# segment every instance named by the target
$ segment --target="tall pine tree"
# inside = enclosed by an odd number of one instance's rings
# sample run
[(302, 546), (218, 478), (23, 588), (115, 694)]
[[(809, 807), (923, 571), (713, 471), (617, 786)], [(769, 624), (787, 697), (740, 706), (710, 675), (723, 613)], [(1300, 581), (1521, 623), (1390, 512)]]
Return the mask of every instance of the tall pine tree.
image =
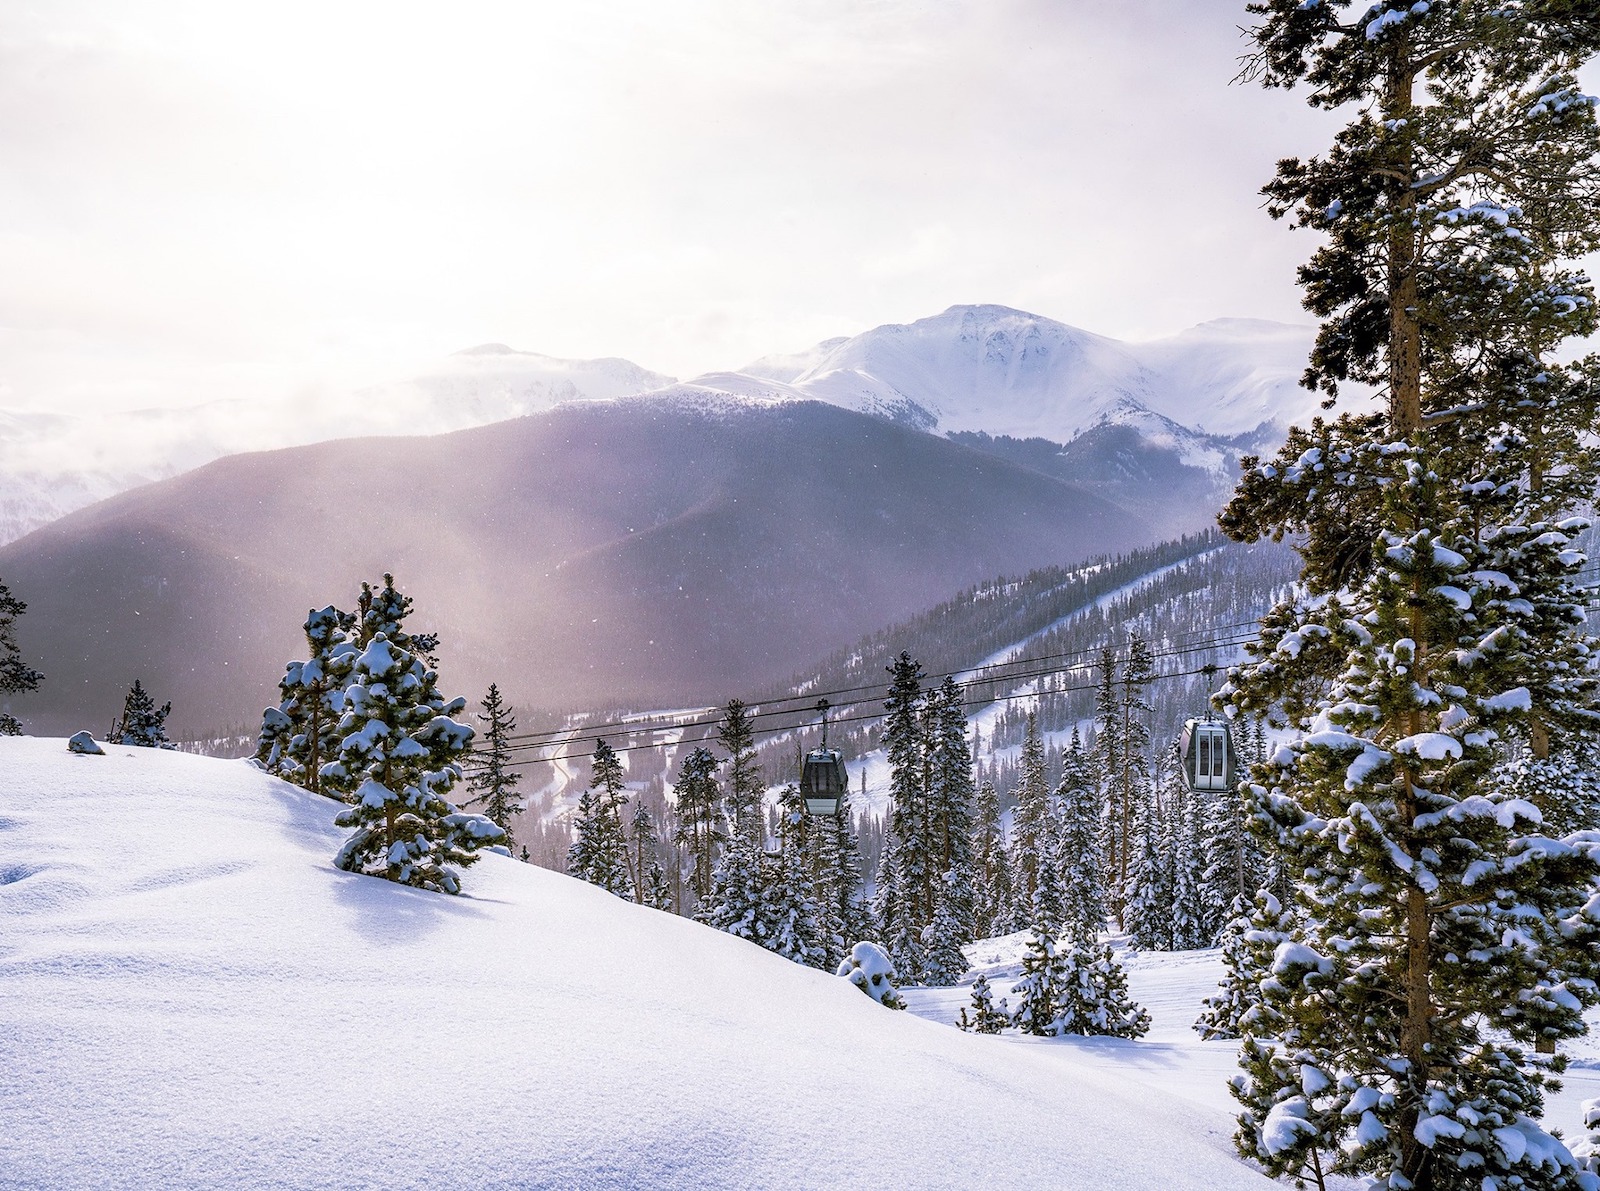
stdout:
[(612, 746), (601, 738), (595, 742), (590, 786), (580, 798), (573, 840), (569, 850), (567, 868), (569, 874), (596, 885), (621, 898), (632, 900), (635, 896), (635, 882), (631, 872), (631, 859), (621, 817), (621, 807), (626, 804), (625, 778), (621, 760)]
[(473, 793), (464, 806), (482, 805), (484, 815), (505, 832), (504, 845), (514, 850), (516, 843), (510, 820), (525, 808), (525, 804), (517, 799), (515, 789), (522, 776), (511, 768), (510, 737), (516, 727), (513, 709), (506, 706), (496, 684), (492, 682), (481, 704), (482, 710), (478, 718), (487, 725), (480, 739), (480, 747), (468, 757), (468, 787)]
[(1239, 1147), (1277, 1175), (1363, 1174), (1394, 1190), (1578, 1187), (1575, 1159), (1539, 1126), (1546, 1072), (1524, 1052), (1582, 1032), (1582, 1009), (1595, 1003), (1600, 907), (1590, 897), (1600, 867), (1585, 842), (1542, 835), (1538, 799), (1511, 798), (1494, 780), (1499, 740), (1527, 740), (1538, 754), (1561, 748), (1598, 722), (1591, 653), (1573, 585), (1575, 509), (1592, 497), (1597, 471), (1584, 440), (1600, 391), (1600, 359), (1560, 368), (1549, 357), (1564, 338), (1594, 332), (1597, 308), (1589, 281), (1566, 262), (1600, 247), (1600, 140), (1593, 101), (1576, 89), (1575, 67), (1600, 49), (1600, 9), (1558, 0), (1508, 4), (1258, 0), (1249, 73), (1271, 87), (1308, 84), (1313, 105), (1356, 112), (1324, 157), (1284, 160), (1266, 191), (1270, 210), (1325, 237), (1301, 275), (1308, 308), (1323, 320), (1305, 379), (1333, 397), (1347, 379), (1383, 385), (1386, 414), (1348, 414), (1295, 431), (1272, 463), (1249, 460), (1223, 526), (1239, 540), (1296, 535), (1308, 600), (1287, 602), (1268, 617), (1251, 663), (1235, 670), (1223, 695), (1236, 712), (1282, 714), (1298, 737), (1254, 772), (1296, 904), (1289, 936), (1254, 977), (1263, 1000), (1244, 1038)]

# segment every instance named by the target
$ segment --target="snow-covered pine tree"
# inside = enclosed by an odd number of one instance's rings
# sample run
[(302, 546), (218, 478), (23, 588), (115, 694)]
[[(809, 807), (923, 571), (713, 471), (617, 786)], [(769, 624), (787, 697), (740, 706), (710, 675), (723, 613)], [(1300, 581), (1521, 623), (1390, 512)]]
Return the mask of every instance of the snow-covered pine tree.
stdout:
[(512, 817), (525, 809), (525, 804), (517, 798), (515, 789), (522, 776), (511, 768), (510, 737), (516, 727), (513, 709), (506, 706), (496, 684), (492, 682), (481, 704), (482, 710), (478, 718), (487, 725), (481, 737), (481, 746), (468, 757), (468, 787), (474, 795), (463, 804), (469, 806), (481, 805), (485, 816), (501, 828), (505, 835), (504, 843), (507, 848), (515, 848), (515, 837), (510, 825)]
[(994, 1006), (992, 992), (985, 974), (979, 973), (973, 982), (970, 1006), (962, 1008), (955, 1024), (963, 1031), (981, 1034), (1000, 1034), (1009, 1023), (1008, 1014)]
[(1064, 954), (1059, 942), (1062, 923), (1061, 887), (1055, 865), (1044, 865), (1037, 870), (1029, 935), (1022, 963), (1022, 977), (1012, 992), (1018, 999), (1011, 1023), (1024, 1033), (1049, 1036), (1060, 1032), (1056, 1024), (1059, 994), (1067, 977)]
[(1173, 897), (1171, 856), (1164, 845), (1171, 841), (1167, 826), (1159, 815), (1153, 798), (1146, 798), (1134, 815), (1134, 857), (1129, 871), (1122, 924), (1133, 946), (1143, 950), (1172, 950)]
[(807, 815), (798, 787), (792, 784), (781, 790), (779, 801), (779, 835), (781, 850), (777, 855), (765, 858), (761, 937), (757, 941), (775, 953), (802, 965), (825, 968), (828, 950), (825, 930), (822, 926), (812, 878), (811, 836)]
[(922, 984), (931, 987), (950, 987), (959, 983), (968, 966), (961, 946), (970, 940), (971, 891), (954, 868), (945, 874), (933, 921), (922, 931), (923, 971)]
[(359, 647), (348, 638), (355, 618), (331, 606), (309, 612), (303, 627), (309, 656), (289, 663), (279, 685), (280, 705), (264, 710), (255, 761), (268, 772), (317, 793), (343, 800), (355, 787), (342, 779), (335, 766), (326, 776), (323, 769), (334, 764), (338, 755), (345, 688)]
[(1271, 1038), (1278, 1017), (1262, 1009), (1261, 980), (1270, 973), (1279, 945), (1292, 943), (1297, 928), (1292, 914), (1271, 891), (1263, 890), (1257, 893), (1253, 906), (1240, 899), (1234, 903), (1235, 914), (1221, 935), (1225, 977), (1217, 992), (1203, 1001), (1203, 1010), (1194, 1027), (1204, 1039), (1243, 1037), (1246, 1033), (1258, 1038)]
[(1013, 986), (1013, 996), (1017, 1002), (1011, 1013), (1010, 1023), (1023, 1033), (1042, 1036), (1052, 1036), (1058, 1033), (1059, 997), (1068, 973), (1060, 943), (1049, 930), (1036, 925), (1030, 934), (1023, 957), (1021, 977)]
[(835, 968), (841, 962), (851, 941), (875, 936), (878, 930), (870, 909), (862, 895), (862, 867), (860, 849), (847, 789), (842, 796), (838, 815), (831, 820), (823, 820), (816, 829), (819, 846), (819, 866), (825, 878), (818, 883), (829, 904), (821, 913), (822, 925), (831, 933), (828, 937), (829, 962)]
[(712, 753), (704, 747), (694, 747), (684, 758), (673, 790), (678, 822), (677, 840), (690, 858), (690, 886), (697, 907), (703, 905), (710, 894), (717, 858), (728, 837), (720, 787), (716, 780), (715, 771), (719, 763)]
[(1189, 790), (1175, 746), (1170, 751), (1159, 755), (1156, 779), (1159, 823), (1160, 887), (1167, 904), (1165, 924), (1159, 929), (1167, 948), (1178, 951), (1211, 946), (1223, 923), (1209, 921), (1202, 892), (1204, 865), (1200, 852), (1201, 822), (1204, 815), (1205, 794)]
[(107, 743), (169, 749), (176, 747), (168, 740), (164, 724), (171, 710), (170, 701), (158, 708), (138, 678), (126, 694), (121, 716), (114, 720), (106, 738)]
[(501, 844), (505, 833), (486, 817), (460, 811), (445, 798), (461, 775), (461, 760), (472, 742), (472, 729), (452, 718), (465, 709), (464, 697), (446, 700), (438, 690), (437, 673), (410, 650), (377, 633), (354, 660), (344, 698), (338, 770), (357, 782), (353, 804), (336, 816), (336, 825), (355, 829), (334, 859), (340, 869), (384, 877), (395, 882), (454, 894), (460, 891), (460, 867), (475, 863), (480, 848)]
[[(15, 634), (15, 622), (26, 610), (27, 605), (15, 597), (4, 583), (0, 581), (0, 698), (36, 690), (44, 675), (23, 662)], [(21, 723), (7, 711), (0, 711), (0, 735), (17, 735), (21, 733)]]
[[(934, 916), (946, 915), (946, 929), (954, 928), (959, 945), (973, 940), (973, 856), (974, 796), (972, 755), (967, 738), (967, 724), (961, 687), (949, 676), (927, 698), (928, 815), (929, 839), (941, 876)], [(958, 893), (950, 894), (952, 882)]]
[(1579, 736), (1556, 742), (1552, 756), (1538, 757), (1528, 745), (1522, 744), (1497, 765), (1492, 784), (1510, 798), (1523, 798), (1538, 805), (1546, 834), (1559, 836), (1600, 827), (1600, 742), (1593, 737)]
[(897, 993), (896, 972), (888, 956), (872, 942), (857, 942), (839, 967), (836, 974), (848, 980), (864, 993), (885, 1007), (902, 1011), (907, 1007)]
[(1103, 861), (1100, 851), (1103, 810), (1101, 790), (1083, 753), (1078, 730), (1074, 728), (1069, 747), (1063, 756), (1062, 775), (1055, 794), (1059, 822), (1054, 863), (1061, 880), (1062, 930), (1069, 939), (1094, 941), (1104, 925), (1106, 912)]
[(762, 866), (762, 850), (736, 831), (731, 833), (714, 869), (711, 891), (695, 912), (695, 920), (760, 945), (767, 936), (764, 897), (765, 893)]
[(1109, 946), (1086, 940), (1074, 940), (1062, 949), (1058, 957), (1061, 969), (1056, 988), (1055, 1014), (1048, 1033), (1137, 1038), (1148, 1032), (1150, 1021), (1148, 1012), (1134, 1002), (1128, 992), (1125, 973)]
[(1133, 862), (1132, 839), (1133, 816), (1124, 799), (1119, 782), (1125, 770), (1121, 712), (1118, 694), (1120, 671), (1114, 648), (1107, 646), (1102, 649), (1098, 667), (1094, 705), (1094, 748), (1092, 753), (1093, 771), (1101, 791), (1100, 802), (1103, 814), (1101, 826), (1101, 849), (1109, 913), (1120, 927), (1123, 920), (1125, 877)]
[(741, 835), (756, 853), (761, 852), (765, 834), (764, 810), (762, 803), (764, 788), (753, 740), (753, 727), (747, 706), (739, 699), (732, 699), (725, 706), (723, 720), (719, 730), (719, 741), (728, 754), (727, 789), (725, 805), (730, 824), (730, 835)]
[(1580, 1186), (1575, 1159), (1539, 1125), (1546, 1074), (1523, 1050), (1582, 1032), (1582, 1009), (1595, 1003), (1600, 910), (1591, 897), (1598, 866), (1589, 840), (1543, 836), (1537, 801), (1510, 798), (1492, 781), (1498, 740), (1561, 741), (1592, 731), (1597, 719), (1591, 651), (1570, 577), (1581, 563), (1571, 511), (1592, 497), (1597, 474), (1584, 437), (1594, 415), (1600, 359), (1560, 368), (1549, 357), (1563, 339), (1594, 332), (1597, 309), (1590, 281), (1566, 263), (1600, 247), (1600, 142), (1594, 100), (1579, 93), (1574, 70), (1600, 50), (1600, 11), (1591, 3), (1364, 2), (1257, 0), (1250, 74), (1272, 87), (1309, 83), (1313, 105), (1356, 112), (1325, 158), (1283, 161), (1266, 191), (1270, 211), (1327, 237), (1301, 273), (1308, 307), (1323, 320), (1305, 380), (1334, 396), (1346, 379), (1386, 385), (1387, 415), (1349, 415), (1294, 431), (1272, 464), (1249, 460), (1221, 523), (1237, 539), (1296, 537), (1307, 601), (1281, 607), (1223, 694), (1237, 713), (1279, 708), (1299, 737), (1254, 772), (1301, 912), (1259, 983), (1272, 1034), (1244, 1036), (1239, 1146), (1276, 1175), (1367, 1174), (1378, 1186), (1415, 1191), (1514, 1186), (1531, 1191)]
[(635, 901), (657, 909), (670, 910), (672, 900), (659, 854), (660, 839), (653, 819), (642, 795), (635, 798), (628, 848), (632, 857), (631, 872), (636, 875)]
[(922, 728), (922, 667), (904, 651), (889, 669), (891, 680), (886, 700), (883, 744), (891, 771), (889, 839), (884, 867), (892, 870), (892, 881), (884, 896), (884, 910), (878, 914), (892, 961), (901, 977), (917, 984), (921, 979), (920, 933), (933, 916), (936, 877), (924, 775), (924, 740)]
[(1124, 907), (1133, 896), (1134, 867), (1142, 844), (1150, 835), (1143, 820), (1159, 817), (1159, 808), (1154, 806), (1150, 769), (1151, 756), (1149, 718), (1151, 710), (1144, 691), (1154, 679), (1154, 660), (1148, 645), (1139, 632), (1128, 633), (1128, 658), (1122, 669), (1117, 695), (1118, 735), (1117, 756), (1120, 768), (1115, 772), (1110, 810), (1119, 820), (1118, 836), (1121, 844), (1117, 877), (1120, 887), (1114, 892), (1114, 903)]
[(1026, 728), (1020, 759), (1021, 773), (1012, 820), (1011, 843), (1016, 897), (1031, 905), (1038, 885), (1040, 866), (1049, 864), (1057, 836), (1056, 824), (1052, 813), (1045, 751), (1039, 727), (1036, 708), (1027, 711)]
[(621, 807), (626, 802), (625, 779), (621, 760), (611, 745), (602, 739), (597, 739), (592, 759), (591, 785), (580, 798), (573, 840), (569, 850), (567, 872), (624, 899), (633, 900), (635, 885), (631, 873), (631, 860), (621, 818)]
[(1012, 882), (1008, 852), (1005, 843), (998, 795), (992, 782), (984, 781), (977, 794), (977, 814), (973, 840), (974, 872), (974, 933), (977, 938), (994, 937), (1014, 930), (1011, 920)]
[(1203, 865), (1198, 892), (1203, 926), (1211, 930), (1212, 941), (1220, 941), (1222, 929), (1242, 914), (1247, 914), (1255, 892), (1265, 881), (1265, 861), (1241, 796), (1242, 783), (1215, 793), (1204, 805), (1199, 849)]

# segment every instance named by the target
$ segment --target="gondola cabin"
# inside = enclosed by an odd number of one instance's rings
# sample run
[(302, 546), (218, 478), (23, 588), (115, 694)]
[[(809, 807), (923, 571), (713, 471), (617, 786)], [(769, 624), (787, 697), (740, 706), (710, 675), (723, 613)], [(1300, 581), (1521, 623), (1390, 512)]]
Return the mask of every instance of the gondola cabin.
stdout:
[(1196, 791), (1219, 791), (1231, 788), (1236, 780), (1236, 764), (1231, 734), (1226, 723), (1191, 719), (1185, 723), (1180, 741), (1180, 755), (1189, 788)]
[(844, 761), (839, 751), (823, 748), (811, 751), (804, 756), (800, 785), (801, 793), (808, 814), (818, 816), (838, 816), (848, 777)]

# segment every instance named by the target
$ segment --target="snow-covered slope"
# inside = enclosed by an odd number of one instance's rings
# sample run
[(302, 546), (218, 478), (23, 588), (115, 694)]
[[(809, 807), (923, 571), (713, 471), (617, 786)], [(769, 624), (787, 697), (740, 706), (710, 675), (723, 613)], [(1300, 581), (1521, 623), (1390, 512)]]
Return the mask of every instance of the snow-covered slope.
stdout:
[(1109, 339), (1034, 314), (994, 305), (965, 305), (906, 325), (887, 325), (792, 356), (769, 357), (746, 366), (745, 372), (785, 382), (806, 395), (941, 431), (978, 431), (1064, 442), (1103, 422), (1137, 425), (1148, 419), (1165, 419), (1195, 436), (1238, 436), (1269, 426), (1282, 428), (1315, 412), (1317, 398), (1297, 386), (1311, 344), (1312, 328), (1249, 320), (1219, 319), (1166, 339), (1134, 343)]
[(67, 513), (124, 490), (178, 474), (226, 455), (357, 436), (442, 433), (539, 412), (569, 400), (610, 400), (670, 385), (674, 379), (620, 359), (564, 360), (490, 344), (460, 352), (415, 375), (348, 393), (297, 394), (269, 403), (223, 398), (193, 407), (148, 409), (91, 415), (0, 410), (0, 545)]
[(565, 877), (492, 855), (468, 873), (469, 895), (455, 900), (333, 870), (332, 804), (232, 762), (111, 746), (104, 757), (72, 756), (60, 739), (0, 738), (0, 1183), (7, 1187), (585, 1188), (992, 1187), (1071, 1189), (1263, 1189), (1273, 1185), (1229, 1155), (1224, 1115), (1123, 1076), (1124, 1056), (1070, 1042), (978, 1037), (876, 1006), (841, 979), (799, 967), (697, 924), (631, 905)]

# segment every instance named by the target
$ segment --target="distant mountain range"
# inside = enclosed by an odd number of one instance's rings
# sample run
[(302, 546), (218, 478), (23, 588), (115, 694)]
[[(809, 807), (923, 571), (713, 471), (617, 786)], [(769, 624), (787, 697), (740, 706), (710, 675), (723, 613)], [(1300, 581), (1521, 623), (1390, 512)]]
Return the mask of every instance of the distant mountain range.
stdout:
[(494, 680), (523, 709), (716, 702), (779, 682), (821, 655), (981, 580), (1149, 543), (1163, 535), (1149, 520), (1070, 480), (883, 419), (813, 401), (761, 402), (699, 392), (568, 404), (543, 413), (440, 436), (355, 439), (228, 457), (71, 514), (0, 549), (0, 576), (30, 607), (17, 624), (23, 653), (47, 674), (41, 691), (11, 701), (31, 731), (103, 730), (135, 676), (174, 707), (174, 729), (191, 734), (257, 721), (287, 663), (305, 648), (298, 628), (312, 606), (353, 606), (360, 582), (390, 570), (417, 601), (415, 626), (441, 632), (444, 683), (475, 698)]
[(932, 432), (1041, 440), (1065, 448), (1102, 426), (1124, 427), (1133, 433), (1116, 435), (1117, 450), (1141, 455), (1161, 473), (1182, 465), (1214, 476), (1208, 500), (1221, 500), (1239, 450), (1279, 436), (1287, 425), (1312, 413), (1316, 398), (1295, 384), (1310, 346), (1311, 329), (1249, 320), (1218, 320), (1166, 339), (1127, 344), (1001, 306), (959, 306), (911, 324), (883, 326), (793, 355), (764, 357), (738, 371), (707, 374), (684, 384), (621, 359), (563, 360), (489, 343), (460, 352), (418, 375), (352, 392), (290, 395), (276, 404), (220, 398), (202, 406), (89, 416), (0, 410), (0, 542), (9, 541), (74, 509), (145, 482), (175, 475), (224, 455), (356, 436), (442, 433), (544, 411), (572, 401), (610, 401), (641, 394), (722, 394), (768, 402), (816, 399)]

